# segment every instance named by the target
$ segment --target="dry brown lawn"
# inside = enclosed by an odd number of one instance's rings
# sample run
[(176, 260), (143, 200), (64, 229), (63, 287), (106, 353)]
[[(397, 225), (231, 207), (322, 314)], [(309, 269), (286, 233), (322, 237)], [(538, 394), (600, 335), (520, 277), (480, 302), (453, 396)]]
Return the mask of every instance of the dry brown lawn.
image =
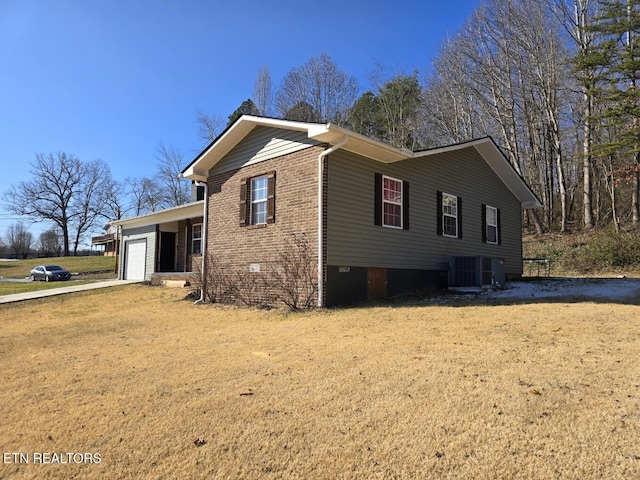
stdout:
[[(1, 478), (221, 478), (228, 479), (510, 478), (640, 479), (640, 306), (600, 303), (538, 303), (514, 305), (375, 306), (298, 314), (191, 304), (180, 289), (128, 286), (0, 307)], [(91, 462), (66, 453), (88, 453)]]

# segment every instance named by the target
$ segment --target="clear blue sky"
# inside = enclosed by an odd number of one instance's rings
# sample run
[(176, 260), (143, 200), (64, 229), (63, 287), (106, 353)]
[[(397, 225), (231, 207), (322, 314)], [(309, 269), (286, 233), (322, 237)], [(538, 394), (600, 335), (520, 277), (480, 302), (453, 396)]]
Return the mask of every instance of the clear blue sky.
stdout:
[[(205, 145), (198, 136), (198, 111), (226, 119), (244, 100), (251, 97), (256, 74), (263, 65), (270, 68), (274, 88), (289, 70), (326, 51), (343, 71), (357, 77), (364, 92), (369, 86), (369, 78), (378, 62), (391, 72), (426, 71), (446, 35), (454, 33), (471, 14), (479, 0), (353, 0), (313, 2), (249, 0), (242, 1), (150, 0), (0, 0), (0, 194), (19, 181), (29, 179), (29, 165), (38, 153), (70, 152), (82, 160), (102, 159), (110, 165), (114, 180), (153, 174), (156, 168), (156, 150), (160, 141), (183, 152), (186, 166)], [(9, 224), (19, 221), (0, 202), (0, 236), (4, 236)], [(30, 227), (36, 235), (43, 227)]]

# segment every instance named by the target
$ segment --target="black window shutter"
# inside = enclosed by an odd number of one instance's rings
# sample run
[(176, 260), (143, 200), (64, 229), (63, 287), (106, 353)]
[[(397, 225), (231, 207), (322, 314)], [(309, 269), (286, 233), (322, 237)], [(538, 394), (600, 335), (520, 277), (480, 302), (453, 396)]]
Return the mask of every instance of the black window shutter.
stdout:
[(382, 225), (382, 174), (379, 173), (375, 173), (374, 194), (374, 225)]
[(403, 212), (402, 210), (403, 220), (403, 230), (409, 230), (409, 181), (403, 181), (402, 192), (402, 204)]
[(458, 238), (462, 238), (462, 201), (461, 197), (457, 197), (457, 222)]
[(276, 199), (275, 194), (275, 180), (276, 182), (275, 172), (268, 173), (267, 182), (267, 216), (266, 223), (275, 223), (275, 203)]
[(487, 205), (482, 203), (481, 208), (481, 214), (482, 236), (482, 242), (485, 243), (487, 242), (487, 224), (486, 219)]
[(244, 226), (248, 225), (249, 208), (248, 207), (249, 202), (248, 198), (249, 192), (248, 184), (251, 180), (243, 179), (242, 178), (240, 188), (240, 203), (239, 222), (240, 226)]
[(437, 217), (436, 221), (437, 227), (437, 235), (442, 236), (443, 234), (443, 212), (442, 199), (443, 195), (441, 191), (437, 191)]
[(501, 229), (501, 213), (499, 208), (497, 208), (497, 236), (498, 244), (501, 244), (502, 242)]

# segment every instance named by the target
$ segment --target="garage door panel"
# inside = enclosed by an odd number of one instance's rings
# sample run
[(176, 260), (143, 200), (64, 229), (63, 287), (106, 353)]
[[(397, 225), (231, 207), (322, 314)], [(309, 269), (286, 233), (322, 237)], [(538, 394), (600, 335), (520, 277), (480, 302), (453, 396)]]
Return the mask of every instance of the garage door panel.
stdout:
[(128, 280), (145, 280), (146, 252), (146, 239), (141, 239), (139, 240), (131, 240), (126, 242), (125, 257), (125, 273), (124, 278)]

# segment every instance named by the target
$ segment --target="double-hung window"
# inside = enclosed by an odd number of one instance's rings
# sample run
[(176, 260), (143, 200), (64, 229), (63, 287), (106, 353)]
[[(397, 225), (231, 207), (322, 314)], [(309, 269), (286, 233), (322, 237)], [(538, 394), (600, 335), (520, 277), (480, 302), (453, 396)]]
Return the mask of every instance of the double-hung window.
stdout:
[(374, 224), (392, 228), (409, 230), (409, 182), (401, 180), (378, 173), (375, 173), (374, 194)]
[(458, 197), (446, 193), (442, 193), (442, 234), (445, 236), (454, 237), (458, 237)]
[(489, 205), (482, 205), (483, 241), (492, 244), (500, 244), (501, 241), (500, 236), (500, 209)]
[(250, 196), (251, 200), (250, 209), (250, 222), (252, 225), (267, 224), (267, 196), (268, 192), (267, 183), (267, 177), (265, 176), (255, 178), (251, 179), (251, 187)]
[(202, 223), (192, 225), (192, 254), (202, 254)]
[(402, 214), (403, 194), (402, 181), (387, 176), (383, 176), (383, 193), (382, 197), (383, 205), (383, 217), (382, 222), (384, 226), (395, 228), (402, 228)]
[(275, 222), (275, 171), (254, 177), (242, 179), (240, 186), (240, 226), (257, 225), (264, 225)]
[(486, 227), (487, 243), (491, 243), (498, 244), (498, 231), (497, 212), (497, 208), (488, 206), (486, 208)]
[(437, 191), (437, 235), (457, 238), (462, 238), (462, 198), (454, 195)]

